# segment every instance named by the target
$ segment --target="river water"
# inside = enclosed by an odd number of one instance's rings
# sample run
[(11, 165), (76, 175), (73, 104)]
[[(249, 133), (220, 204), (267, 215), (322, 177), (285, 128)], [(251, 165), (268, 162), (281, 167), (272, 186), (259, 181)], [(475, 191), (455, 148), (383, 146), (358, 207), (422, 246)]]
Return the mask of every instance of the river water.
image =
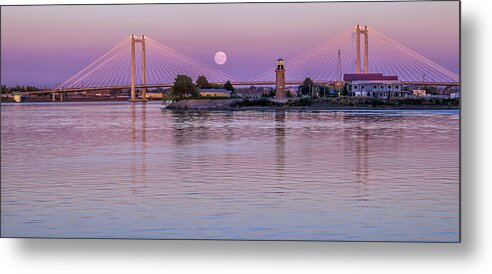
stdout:
[(182, 112), (160, 109), (159, 104), (133, 105), (126, 102), (1, 104), (1, 232), (3, 237), (150, 238), (173, 239), (337, 240), (350, 241), (459, 241), (459, 115), (457, 111), (366, 111), (324, 112), (246, 111)]

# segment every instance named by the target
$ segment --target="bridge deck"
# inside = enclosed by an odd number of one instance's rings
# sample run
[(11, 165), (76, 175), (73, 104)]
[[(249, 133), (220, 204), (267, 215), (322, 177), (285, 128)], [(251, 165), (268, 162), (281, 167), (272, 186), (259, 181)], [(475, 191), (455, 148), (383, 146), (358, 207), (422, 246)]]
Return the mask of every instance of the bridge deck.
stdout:
[[(71, 89), (51, 90), (46, 90), (27, 92), (23, 92), (23, 94), (35, 94), (58, 93), (87, 92), (109, 90), (126, 89), (130, 89), (130, 85), (125, 86), (114, 86), (100, 87), (78, 88)], [(403, 85), (434, 86), (460, 86), (460, 82), (424, 82), (418, 81), (414, 82), (410, 81), (403, 81), (402, 83)], [(267, 85), (274, 86), (276, 82), (270, 81), (258, 81), (254, 82), (250, 81), (243, 82), (232, 82), (232, 85), (239, 86), (263, 86)], [(168, 87), (172, 87), (174, 84), (148, 84), (144, 86), (138, 84), (135, 88), (151, 88)], [(300, 85), (304, 81), (287, 81), (285, 85)], [(327, 81), (315, 80), (314, 83), (321, 84), (331, 84), (335, 81)], [(222, 82), (212, 83), (211, 84), (220, 85), (226, 84)]]

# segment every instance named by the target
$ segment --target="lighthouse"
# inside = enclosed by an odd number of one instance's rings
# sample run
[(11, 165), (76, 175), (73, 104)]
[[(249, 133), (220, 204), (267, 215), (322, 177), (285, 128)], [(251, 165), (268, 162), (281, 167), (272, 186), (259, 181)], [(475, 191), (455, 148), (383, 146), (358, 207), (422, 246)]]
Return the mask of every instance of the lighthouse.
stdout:
[(275, 70), (276, 74), (276, 87), (275, 98), (279, 99), (284, 98), (286, 97), (285, 86), (285, 75), (284, 60), (282, 59), (278, 59), (277, 62), (277, 66)]

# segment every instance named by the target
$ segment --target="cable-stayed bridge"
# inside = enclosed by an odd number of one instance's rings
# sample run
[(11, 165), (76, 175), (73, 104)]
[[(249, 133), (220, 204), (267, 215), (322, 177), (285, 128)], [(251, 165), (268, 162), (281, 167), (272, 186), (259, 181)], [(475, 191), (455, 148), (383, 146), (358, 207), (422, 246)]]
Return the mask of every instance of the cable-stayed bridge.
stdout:
[[(206, 76), (209, 81), (213, 82), (238, 81), (236, 78), (209, 66), (183, 54), (160, 43), (147, 36), (139, 37), (138, 43), (135, 43), (135, 80), (137, 84), (142, 82), (142, 72), (143, 68), (140, 64), (145, 64), (145, 75), (146, 73), (145, 85), (151, 85), (158, 86), (162, 84), (172, 84), (178, 74), (188, 75), (195, 80), (201, 75)], [(132, 35), (121, 42), (92, 63), (70, 78), (57, 87), (61, 89), (88, 88), (95, 87), (128, 86), (131, 84), (132, 50)], [(144, 39), (145, 43), (141, 43), (142, 38)]]
[[(438, 64), (371, 28), (368, 31), (368, 47), (367, 51), (368, 63), (368, 72), (381, 73), (388, 75), (397, 75), (401, 81), (408, 82), (451, 83), (459, 81), (459, 76)], [(350, 29), (330, 39), (320, 45), (293, 58), (286, 60), (287, 73), (287, 78), (291, 80), (302, 80), (308, 77), (319, 80), (342, 80), (343, 73), (356, 73), (363, 70), (361, 67), (357, 68), (357, 64), (362, 65), (361, 61), (357, 62), (357, 42), (356, 31)], [(253, 78), (252, 81), (266, 81), (275, 79), (275, 75), (272, 69)]]
[[(286, 85), (296, 85), (301, 83), (308, 76), (318, 83), (328, 84), (342, 79), (343, 74), (348, 73), (372, 72), (398, 76), (403, 84), (416, 85), (459, 86), (459, 76), (438, 64), (373, 29), (366, 29), (358, 33), (357, 29), (350, 29), (328, 40), (320, 45), (297, 56), (285, 60), (286, 66)], [(231, 81), (233, 85), (275, 85), (275, 74), (273, 68), (249, 80), (242, 80), (214, 68), (162, 44), (149, 37), (132, 35), (122, 41), (96, 60), (58, 86), (55, 90), (32, 92), (37, 93), (55, 92), (60, 93), (120, 89), (131, 88), (131, 100), (136, 100), (135, 89), (141, 89), (144, 97), (147, 88), (171, 87), (177, 75), (181, 74), (188, 75), (195, 81), (200, 75), (204, 75), (211, 83), (220, 84)], [(364, 51), (364, 69), (360, 58), (360, 33), (365, 34)]]

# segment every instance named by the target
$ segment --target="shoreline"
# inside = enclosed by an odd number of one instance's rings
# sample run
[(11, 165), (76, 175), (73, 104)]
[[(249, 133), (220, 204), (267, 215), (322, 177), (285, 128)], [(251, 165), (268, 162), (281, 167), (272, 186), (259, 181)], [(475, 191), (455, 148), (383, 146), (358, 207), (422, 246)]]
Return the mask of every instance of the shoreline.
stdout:
[(412, 106), (384, 107), (360, 106), (318, 106), (296, 107), (287, 107), (283, 106), (275, 107), (269, 106), (265, 107), (261, 106), (237, 107), (209, 108), (163, 108), (163, 110), (191, 111), (300, 111), (298, 112), (307, 111), (366, 111), (370, 110), (374, 111), (397, 110), (455, 110), (459, 111), (461, 109), (458, 107), (443, 106), (429, 105), (430, 106), (424, 105), (414, 105)]
[[(229, 105), (233, 99), (229, 99), (227, 104), (221, 104), (220, 105), (221, 100), (213, 100), (219, 104), (211, 106), (208, 100), (200, 100), (202, 103), (208, 101), (207, 103), (198, 105), (186, 103), (176, 104), (176, 102), (162, 110), (192, 111), (300, 111), (298, 112), (307, 111), (363, 111), (408, 110), (460, 110), (460, 106), (438, 105), (429, 105), (425, 104), (419, 105), (403, 105), (391, 106), (387, 105), (379, 106), (364, 105), (364, 104), (352, 106), (348, 105), (332, 104), (325, 104), (302, 106), (290, 106), (286, 105), (274, 106), (231, 106)], [(76, 100), (66, 100), (62, 102), (56, 101), (56, 102), (45, 100), (27, 100), (22, 103), (55, 103), (59, 104), (64, 102), (69, 103), (74, 103), (83, 102), (87, 103), (94, 102), (100, 103), (107, 102), (128, 102), (127, 99), (119, 98), (112, 98), (108, 100), (108, 98), (76, 98), (72, 98)], [(1, 100), (0, 104), (22, 104), (7, 100)], [(154, 104), (158, 104), (160, 100), (150, 100)]]
[[(124, 102), (129, 100), (129, 98), (115, 98), (93, 97), (81, 97), (75, 98), (65, 97), (63, 101), (59, 101), (59, 100), (54, 101), (49, 98), (45, 98), (41, 97), (37, 98), (30, 97), (32, 98), (27, 97), (20, 103), (14, 101), (13, 98), (7, 97), (2, 97), (0, 103), (13, 103), (17, 104), (28, 103), (62, 103), (66, 102), (70, 103), (79, 102)], [(155, 100), (149, 100), (147, 101), (160, 102), (160, 100), (161, 99), (157, 100), (153, 99)]]
[(270, 98), (266, 98), (251, 100), (240, 98), (218, 100), (196, 99), (181, 100), (173, 102), (162, 108), (176, 110), (193, 110), (197, 111), (202, 110), (243, 111), (251, 110), (264, 111), (275, 111), (279, 110), (300, 111), (333, 111), (356, 110), (371, 110), (375, 111), (388, 110), (460, 110), (459, 102), (454, 100), (411, 98), (383, 99), (377, 98), (337, 97), (335, 98), (311, 99), (299, 99), (284, 101), (281, 102)]

